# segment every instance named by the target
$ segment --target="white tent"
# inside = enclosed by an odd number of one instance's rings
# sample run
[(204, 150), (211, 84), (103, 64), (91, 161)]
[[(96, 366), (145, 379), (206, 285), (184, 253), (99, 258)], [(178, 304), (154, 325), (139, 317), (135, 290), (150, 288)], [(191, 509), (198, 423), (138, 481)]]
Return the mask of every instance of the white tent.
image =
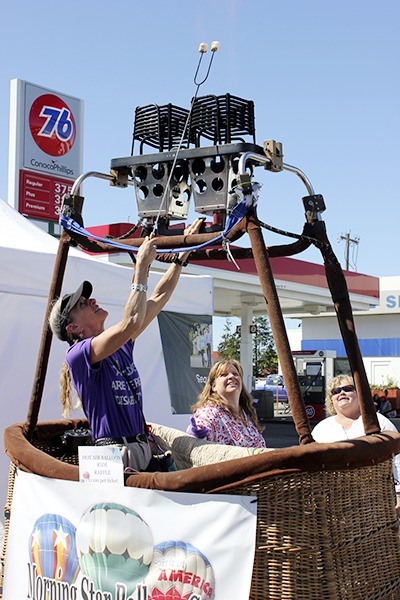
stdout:
[[(25, 422), (30, 398), (50, 284), (52, 278), (58, 241), (31, 223), (6, 203), (0, 199), (0, 318), (2, 339), (0, 345), (0, 370), (1, 396), (3, 409), (0, 419), (1, 431), (14, 422)], [(70, 248), (63, 286), (63, 293), (73, 290), (86, 278), (94, 285), (94, 295), (105, 309), (109, 311), (108, 325), (121, 319), (123, 307), (128, 296), (132, 275), (132, 268), (112, 264), (90, 256), (74, 248)], [(147, 420), (185, 429), (189, 416), (172, 414), (167, 378), (157, 320), (154, 320), (138, 340), (135, 347), (135, 360), (141, 375), (144, 395), (144, 407)], [(205, 315), (213, 315), (212, 277), (183, 275), (166, 309), (171, 312)], [(61, 408), (59, 400), (59, 374), (67, 347), (66, 343), (53, 339), (44, 392), (39, 417), (40, 421), (61, 418)], [(0, 502), (5, 501), (9, 461), (4, 453), (0, 453)], [(150, 292), (161, 277), (160, 273), (150, 273), (149, 280)]]

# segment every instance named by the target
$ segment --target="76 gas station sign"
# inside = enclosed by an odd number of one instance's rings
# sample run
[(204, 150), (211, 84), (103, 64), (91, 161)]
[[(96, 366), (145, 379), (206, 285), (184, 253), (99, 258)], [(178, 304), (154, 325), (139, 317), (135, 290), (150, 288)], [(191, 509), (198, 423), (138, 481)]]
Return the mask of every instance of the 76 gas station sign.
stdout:
[(10, 145), (15, 151), (12, 157), (10, 148), (10, 163), (15, 165), (14, 176), (10, 177), (9, 201), (23, 214), (29, 217), (51, 221), (58, 221), (63, 195), (70, 192), (73, 182), (82, 172), (82, 138), (83, 104), (82, 100), (62, 94), (19, 80), (12, 80), (11, 85), (11, 127), (15, 137), (15, 144)]

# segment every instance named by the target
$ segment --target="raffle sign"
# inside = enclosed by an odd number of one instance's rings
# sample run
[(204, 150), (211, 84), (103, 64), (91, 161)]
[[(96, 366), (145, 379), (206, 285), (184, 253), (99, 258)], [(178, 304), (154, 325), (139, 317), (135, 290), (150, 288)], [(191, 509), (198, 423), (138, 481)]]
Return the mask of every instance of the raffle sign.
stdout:
[(9, 535), (6, 556), (3, 598), (11, 600), (244, 600), (249, 598), (255, 547), (257, 498), (249, 496), (210, 495), (167, 492), (109, 485), (86, 484), (45, 478), (18, 470), (14, 486)]
[(83, 104), (82, 100), (56, 92), (19, 80), (12, 80), (11, 85), (11, 123), (9, 201), (23, 214), (29, 217), (51, 221), (58, 221), (63, 195), (70, 192), (73, 182), (82, 172), (82, 138)]

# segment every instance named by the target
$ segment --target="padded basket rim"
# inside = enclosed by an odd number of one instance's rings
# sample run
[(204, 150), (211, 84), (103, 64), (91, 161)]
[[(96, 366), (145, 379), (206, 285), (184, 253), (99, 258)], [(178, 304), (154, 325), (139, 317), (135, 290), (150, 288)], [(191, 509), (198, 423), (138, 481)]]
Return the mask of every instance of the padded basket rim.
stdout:
[[(283, 473), (307, 471), (333, 471), (347, 469), (355, 469), (384, 462), (400, 452), (400, 433), (387, 431), (351, 440), (327, 444), (313, 443), (274, 450), (253, 456), (232, 459), (219, 463), (165, 473), (150, 473), (144, 472), (129, 476), (126, 480), (126, 485), (164, 490), (209, 492), (218, 491), (267, 477), (278, 476)], [(57, 479), (79, 480), (79, 466), (68, 464), (41, 450), (27, 440), (24, 434), (24, 423), (18, 423), (8, 427), (4, 433), (5, 450), (11, 461), (22, 470)], [(38, 422), (36, 432), (36, 440), (47, 440), (69, 429), (88, 427), (87, 421), (83, 419)]]

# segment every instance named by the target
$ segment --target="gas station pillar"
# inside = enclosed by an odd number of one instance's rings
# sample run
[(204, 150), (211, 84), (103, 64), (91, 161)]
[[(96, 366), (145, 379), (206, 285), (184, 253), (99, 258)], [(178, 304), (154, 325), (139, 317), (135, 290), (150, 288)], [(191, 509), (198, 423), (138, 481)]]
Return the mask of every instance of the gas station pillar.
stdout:
[(240, 360), (243, 370), (243, 381), (247, 390), (251, 393), (253, 386), (253, 367), (252, 336), (250, 332), (250, 326), (252, 323), (254, 301), (243, 301), (241, 309), (241, 331), (240, 354)]

